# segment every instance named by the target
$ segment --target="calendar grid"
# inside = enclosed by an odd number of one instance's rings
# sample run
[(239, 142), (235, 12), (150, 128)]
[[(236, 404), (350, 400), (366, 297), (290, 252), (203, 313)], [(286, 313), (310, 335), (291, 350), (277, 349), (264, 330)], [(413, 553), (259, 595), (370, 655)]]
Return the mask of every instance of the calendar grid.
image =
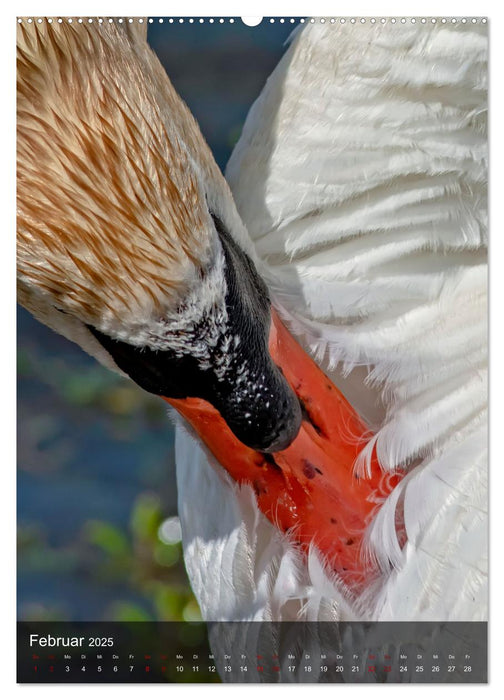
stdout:
[(487, 623), (403, 623), (256, 623), (233, 622), (221, 623), (63, 623), (19, 622), (18, 627), (18, 683), (66, 682), (75, 683), (131, 682), (135, 683), (208, 682), (395, 683), (484, 683), (487, 679)]

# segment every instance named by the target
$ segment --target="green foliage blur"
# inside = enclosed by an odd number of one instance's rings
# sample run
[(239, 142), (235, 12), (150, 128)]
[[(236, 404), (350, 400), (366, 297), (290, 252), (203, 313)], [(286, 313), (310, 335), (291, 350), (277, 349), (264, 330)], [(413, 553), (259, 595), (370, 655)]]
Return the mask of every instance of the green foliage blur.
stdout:
[[(113, 621), (194, 621), (201, 620), (198, 606), (186, 582), (183, 568), (181, 543), (165, 543), (159, 537), (158, 530), (162, 522), (162, 508), (160, 498), (155, 494), (146, 492), (139, 495), (132, 511), (128, 530), (124, 531), (106, 520), (89, 520), (84, 523), (78, 537), (71, 546), (63, 548), (51, 548), (44, 538), (42, 528), (33, 525), (19, 527), (18, 540), (20, 567), (33, 573), (70, 573), (81, 574), (85, 572), (104, 587), (127, 583), (136, 600), (130, 600), (126, 597), (115, 601), (105, 609), (103, 619)], [(37, 620), (65, 619), (59, 614), (55, 617), (56, 610), (31, 604), (25, 610), (26, 619)], [(137, 602), (138, 596), (145, 598), (146, 603)]]
[[(18, 566), (20, 577), (41, 578), (40, 593), (48, 580), (66, 577), (78, 579), (80, 584), (86, 581), (104, 591), (122, 590), (122, 595), (110, 601), (102, 610), (101, 619), (113, 621), (195, 621), (201, 619), (198, 606), (188, 585), (184, 567), (180, 538), (170, 541), (163, 540), (160, 531), (168, 516), (176, 523), (173, 513), (168, 511), (159, 490), (160, 478), (173, 481), (173, 463), (165, 475), (147, 472), (148, 489), (141, 483), (129, 510), (124, 515), (123, 524), (100, 517), (83, 517), (72, 537), (59, 544), (53, 543), (46, 522), (20, 518), (18, 534)], [(139, 390), (132, 383), (109, 372), (86, 358), (79, 358), (86, 368), (71, 367), (59, 358), (45, 356), (42, 349), (23, 347), (19, 354), (18, 376), (21, 387), (25, 381), (37, 389), (47, 403), (45, 412), (32, 414), (22, 397), (19, 405), (20, 453), (24, 459), (20, 466), (38, 477), (37, 492), (47, 500), (51, 492), (50, 485), (41, 486), (40, 481), (49, 480), (59, 472), (61, 480), (76, 458), (86, 467), (86, 454), (62, 449), (62, 443), (71, 441), (73, 426), (65, 422), (78, 413), (80, 431), (96, 431), (96, 422), (87, 420), (90, 415), (101, 417), (100, 424), (109, 427), (119, 449), (128, 431), (135, 434), (138, 422), (146, 428), (158, 427), (168, 435), (165, 458), (172, 462), (172, 428), (162, 401)], [(78, 612), (67, 605), (48, 604), (34, 596), (28, 601), (23, 594), (21, 618), (35, 620), (75, 619)], [(66, 522), (57, 522), (55, 527), (65, 529)], [(121, 472), (118, 464), (115, 477), (121, 480)], [(69, 491), (69, 498), (80, 496)], [(137, 470), (142, 471), (142, 459)], [(31, 404), (38, 404), (39, 396)], [(101, 489), (98, 476), (97, 489)]]

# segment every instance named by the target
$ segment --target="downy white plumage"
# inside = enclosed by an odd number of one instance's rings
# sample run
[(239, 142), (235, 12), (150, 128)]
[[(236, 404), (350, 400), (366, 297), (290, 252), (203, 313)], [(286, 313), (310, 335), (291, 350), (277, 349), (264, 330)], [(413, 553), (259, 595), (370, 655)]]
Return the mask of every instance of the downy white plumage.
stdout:
[[(483, 25), (335, 25), (315, 23), (301, 28), (252, 109), (227, 168), (227, 179), (260, 261), (259, 268), (289, 326), (377, 431), (355, 468), (364, 472), (373, 446), (385, 471), (406, 464), (409, 473), (385, 502), (367, 533), (367, 554), (378, 559), (383, 575), (352, 605), (343, 587), (326, 575), (315, 550), (304, 563), (290, 544), (258, 511), (252, 491), (230, 484), (212, 457), (179, 425), (176, 445), (179, 504), (188, 573), (206, 619), (485, 620), (487, 615), (487, 360), (486, 79), (487, 37)], [(396, 513), (403, 513), (407, 542), (401, 549), (396, 532)]]

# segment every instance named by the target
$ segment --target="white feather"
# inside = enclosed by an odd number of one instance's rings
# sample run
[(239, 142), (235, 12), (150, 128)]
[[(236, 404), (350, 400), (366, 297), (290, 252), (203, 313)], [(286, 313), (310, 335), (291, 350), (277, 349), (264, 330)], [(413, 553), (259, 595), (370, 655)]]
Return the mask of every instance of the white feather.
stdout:
[[(487, 37), (483, 25), (334, 25), (314, 23), (298, 33), (252, 109), (226, 172), (240, 214), (255, 245), (256, 259), (285, 320), (364, 416), (373, 415), (378, 429), (373, 442), (384, 470), (407, 467), (410, 471), (382, 507), (366, 535), (367, 554), (379, 562), (383, 573), (356, 602), (338, 582), (328, 578), (316, 552), (302, 562), (291, 544), (258, 511), (252, 491), (235, 487), (198, 443), (179, 429), (177, 435), (177, 475), (188, 573), (206, 619), (290, 619), (479, 620), (487, 616), (487, 528), (486, 453), (487, 359), (486, 198), (487, 152), (485, 117)], [(397, 511), (402, 509), (408, 542), (401, 550), (395, 530)], [(361, 455), (356, 467), (365, 473), (371, 446)]]

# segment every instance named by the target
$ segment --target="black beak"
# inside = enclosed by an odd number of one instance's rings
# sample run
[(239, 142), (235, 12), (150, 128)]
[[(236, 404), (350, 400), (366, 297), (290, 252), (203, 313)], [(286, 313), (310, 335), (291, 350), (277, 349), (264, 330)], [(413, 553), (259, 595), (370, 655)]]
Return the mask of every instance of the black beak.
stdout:
[[(115, 340), (93, 327), (88, 328), (110, 354), (119, 368), (129, 375), (137, 384), (149, 392), (169, 398), (182, 398), (195, 397), (205, 399), (218, 410), (236, 437), (247, 446), (265, 452), (275, 452), (287, 448), (298, 433), (302, 419), (299, 401), (279, 369), (273, 362), (268, 350), (268, 339), (271, 322), (269, 294), (252, 262), (225, 231), (220, 221), (214, 217), (217, 232), (221, 240), (225, 261), (224, 272), (227, 292), (225, 299), (227, 323), (224, 331), (208, 350), (208, 358), (203, 365), (192, 352), (181, 353), (169, 348), (156, 351), (146, 347), (136, 347), (124, 342)], [(202, 319), (203, 330), (209, 319)], [(204, 330), (199, 331), (204, 344)]]

